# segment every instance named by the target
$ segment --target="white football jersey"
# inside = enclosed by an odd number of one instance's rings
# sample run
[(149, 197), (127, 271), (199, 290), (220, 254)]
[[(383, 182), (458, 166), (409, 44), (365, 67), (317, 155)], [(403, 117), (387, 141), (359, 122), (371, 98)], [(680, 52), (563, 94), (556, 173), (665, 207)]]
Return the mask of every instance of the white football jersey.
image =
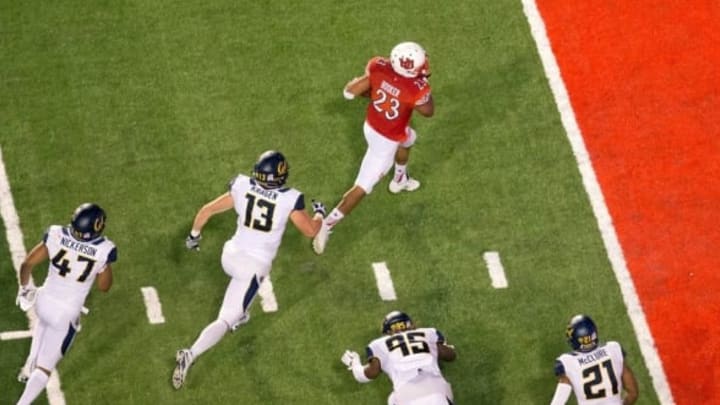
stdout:
[(437, 344), (445, 341), (443, 335), (434, 328), (418, 328), (381, 337), (374, 340), (367, 346), (367, 354), (368, 360), (374, 357), (380, 361), (381, 367), (391, 380), (395, 391), (421, 374), (425, 374), (442, 377), (441, 371), (438, 364), (438, 355)]
[(563, 354), (557, 358), (555, 366), (555, 374), (559, 376), (564, 374), (570, 381), (579, 405), (622, 405), (623, 401), (621, 395), (623, 391), (622, 376), (624, 364), (624, 352), (618, 342), (610, 341), (598, 346), (595, 350), (588, 352), (572, 352)]
[(238, 215), (237, 222), (237, 229), (231, 240), (236, 249), (243, 251), (260, 260), (267, 262), (271, 261), (275, 258), (291, 213), (295, 210), (304, 210), (305, 206), (303, 193), (293, 188), (264, 189), (250, 177), (240, 174), (230, 184), (230, 190), (234, 203), (234, 208)]
[(103, 236), (90, 241), (77, 240), (73, 237), (70, 228), (52, 224), (48, 229), (44, 237), (44, 242), (49, 254), (49, 265), (48, 274), (42, 287), (43, 293), (60, 300), (68, 306), (80, 310), (90, 290), (97, 275), (105, 270), (107, 264), (115, 262), (117, 258), (117, 250), (115, 244), (110, 240)]

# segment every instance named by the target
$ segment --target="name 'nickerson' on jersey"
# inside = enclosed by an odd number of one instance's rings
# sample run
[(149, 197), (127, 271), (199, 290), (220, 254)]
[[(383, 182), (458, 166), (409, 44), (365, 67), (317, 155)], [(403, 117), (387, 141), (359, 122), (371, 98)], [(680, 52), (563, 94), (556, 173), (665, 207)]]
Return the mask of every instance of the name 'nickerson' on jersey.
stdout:
[(81, 253), (92, 256), (96, 256), (97, 249), (93, 247), (75, 240), (68, 237), (62, 237), (59, 243), (63, 246)]

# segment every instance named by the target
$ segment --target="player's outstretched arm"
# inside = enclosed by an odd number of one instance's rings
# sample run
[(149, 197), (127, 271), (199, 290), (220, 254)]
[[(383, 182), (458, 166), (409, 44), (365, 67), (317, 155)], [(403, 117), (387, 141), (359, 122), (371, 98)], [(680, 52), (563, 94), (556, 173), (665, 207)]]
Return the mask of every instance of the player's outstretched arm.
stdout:
[(33, 268), (37, 265), (49, 259), (49, 253), (44, 243), (40, 242), (32, 248), (20, 266), (20, 286), (27, 286), (30, 280)]
[(362, 76), (354, 78), (345, 85), (343, 92), (344, 97), (348, 100), (351, 100), (358, 96), (369, 97), (370, 85), (369, 74), (365, 74)]
[(192, 229), (201, 232), (203, 228), (210, 218), (215, 215), (229, 210), (233, 208), (233, 200), (230, 192), (226, 192), (215, 199), (205, 204), (197, 213), (194, 220)]
[(441, 360), (450, 362), (454, 361), (457, 355), (454, 346), (448, 344), (444, 343), (438, 343), (438, 358)]
[(639, 390), (638, 385), (633, 372), (627, 365), (624, 365), (623, 370), (622, 379), (624, 388), (626, 392), (626, 396), (623, 400), (623, 405), (630, 405), (634, 404), (637, 400), (639, 395)]
[(20, 271), (20, 283), (16, 299), (16, 303), (22, 311), (27, 311), (34, 305), (37, 289), (30, 281), (32, 271), (35, 266), (49, 259), (49, 253), (46, 246), (42, 242), (34, 246), (21, 264)]
[(226, 192), (215, 199), (205, 204), (197, 213), (194, 219), (191, 231), (190, 232), (186, 239), (186, 248), (194, 250), (199, 250), (199, 248), (201, 237), (201, 232), (203, 228), (212, 216), (229, 210), (233, 208), (234, 204), (232, 196), (230, 192)]
[(433, 98), (431, 94), (428, 94), (427, 97), (428, 97), (427, 101), (419, 105), (415, 105), (415, 110), (422, 115), (429, 118), (433, 116), (434, 114), (434, 103)]
[(291, 220), (301, 233), (307, 237), (312, 238), (318, 233), (322, 225), (322, 221), (326, 214), (326, 209), (324, 204), (319, 201), (312, 200), (312, 206), (314, 214), (312, 218), (309, 215), (304, 209), (300, 210), (295, 210), (291, 212), (290, 217)]
[(110, 264), (107, 264), (103, 272), (99, 273), (96, 279), (96, 284), (98, 289), (103, 292), (108, 292), (112, 286), (113, 280), (112, 269)]
[(551, 401), (550, 405), (565, 405), (569, 399), (572, 392), (572, 388), (570, 380), (564, 375), (558, 376), (558, 381), (554, 395)]
[(322, 217), (318, 216), (311, 218), (309, 214), (304, 210), (295, 210), (290, 214), (290, 218), (293, 223), (302, 234), (307, 237), (312, 238), (318, 233), (322, 224)]
[(352, 373), (357, 382), (363, 383), (367, 383), (378, 377), (382, 371), (380, 361), (374, 357), (370, 358), (367, 365), (363, 365), (358, 353), (347, 349), (343, 355), (342, 354), (341, 360)]

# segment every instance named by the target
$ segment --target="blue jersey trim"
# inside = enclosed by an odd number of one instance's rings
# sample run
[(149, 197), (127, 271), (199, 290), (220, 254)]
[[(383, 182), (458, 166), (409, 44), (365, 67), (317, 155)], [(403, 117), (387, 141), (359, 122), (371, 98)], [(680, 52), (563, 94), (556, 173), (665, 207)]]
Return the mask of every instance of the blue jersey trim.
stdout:
[(70, 324), (68, 331), (62, 343), (61, 348), (61, 354), (64, 355), (69, 349), (74, 339), (74, 337), (76, 333), (76, 329)]

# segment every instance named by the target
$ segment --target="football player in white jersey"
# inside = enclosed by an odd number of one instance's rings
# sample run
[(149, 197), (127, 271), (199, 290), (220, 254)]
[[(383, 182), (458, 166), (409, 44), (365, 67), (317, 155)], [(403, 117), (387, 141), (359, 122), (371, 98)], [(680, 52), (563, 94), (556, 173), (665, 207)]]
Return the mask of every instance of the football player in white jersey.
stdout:
[[(98, 204), (86, 203), (76, 209), (68, 226), (53, 225), (49, 227), (42, 241), (32, 248), (21, 265), (20, 272), (20, 284), (17, 303), (25, 312), (34, 306), (39, 319), (33, 330), (30, 353), (27, 364), (31, 370), (23, 393), (17, 404), (29, 404), (38, 397), (45, 387), (52, 371), (69, 348), (79, 327), (79, 318), (86, 298), (95, 280), (99, 290), (107, 293), (113, 282), (111, 264), (117, 260), (117, 250), (114, 243), (102, 235), (106, 220), (106, 214)], [(37, 291), (30, 281), (33, 268), (44, 261), (49, 261), (48, 273), (43, 285)]]
[(348, 368), (359, 383), (366, 383), (377, 377), (381, 372), (385, 372), (393, 383), (393, 391), (388, 399), (388, 405), (453, 405), (453, 395), (451, 386), (444, 378), (439, 366), (439, 360), (452, 361), (457, 357), (454, 347), (447, 344), (441, 332), (434, 328), (416, 328), (411, 318), (405, 313), (398, 311), (391, 311), (384, 319), (382, 326), (383, 336), (372, 341), (366, 348), (368, 363), (363, 365), (357, 352), (347, 350), (340, 359)]
[(556, 359), (555, 370), (558, 382), (551, 405), (565, 405), (569, 398), (572, 391), (574, 392), (579, 405), (631, 405), (635, 403), (638, 397), (638, 386), (632, 370), (625, 363), (625, 354), (620, 344), (614, 341), (610, 341), (600, 344), (595, 323), (589, 316), (580, 314), (573, 317), (566, 329), (567, 341), (574, 351), (563, 354)]
[(187, 249), (198, 249), (202, 229), (212, 216), (233, 209), (237, 215), (237, 228), (233, 237), (224, 244), (221, 261), (224, 272), (231, 277), (217, 319), (209, 324), (200, 334), (191, 347), (176, 352), (176, 365), (171, 381), (176, 390), (183, 386), (189, 368), (200, 355), (219, 342), (226, 333), (249, 320), (249, 309), (264, 278), (270, 274), (272, 262), (276, 255), (289, 219), (304, 236), (313, 238), (320, 229), (326, 210), (322, 203), (313, 201), (312, 206), (315, 215), (311, 218), (306, 209), (304, 197), (300, 191), (285, 186), (289, 171), (288, 162), (280, 152), (270, 150), (260, 155), (255, 165), (251, 176), (239, 175), (229, 183), (229, 191), (204, 205), (196, 214), (191, 231), (186, 240)]

